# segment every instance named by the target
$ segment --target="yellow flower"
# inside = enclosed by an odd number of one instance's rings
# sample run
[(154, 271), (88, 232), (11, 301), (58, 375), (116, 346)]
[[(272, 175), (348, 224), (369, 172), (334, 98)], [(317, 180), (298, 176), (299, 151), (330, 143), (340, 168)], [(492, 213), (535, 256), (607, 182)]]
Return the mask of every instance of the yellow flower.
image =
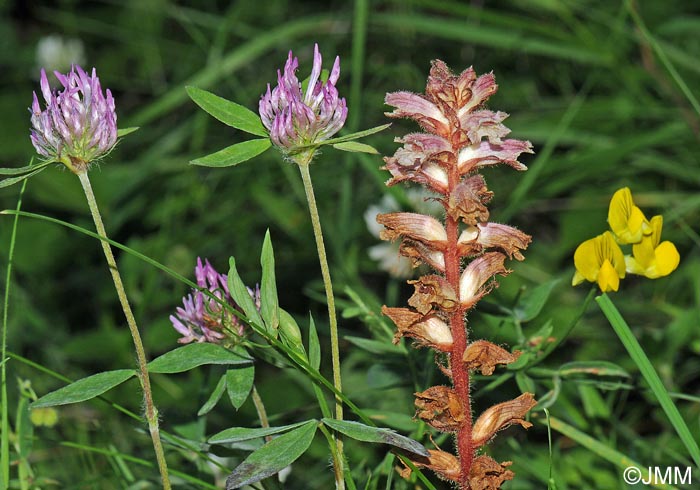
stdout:
[(640, 242), (643, 236), (649, 235), (651, 231), (649, 223), (640, 209), (634, 204), (630, 189), (626, 187), (615, 192), (610, 202), (608, 216), (608, 222), (619, 243), (624, 244), (635, 244)]
[(576, 250), (574, 256), (574, 262), (576, 269), (572, 282), (574, 286), (586, 280), (590, 282), (597, 282), (602, 292), (617, 291), (619, 287), (619, 280), (625, 277), (625, 260), (623, 254), (611, 232), (607, 231), (601, 235), (583, 242)]
[(643, 275), (650, 279), (654, 279), (668, 275), (676, 269), (679, 264), (680, 258), (679, 254), (674, 244), (669, 241), (660, 242), (663, 221), (663, 217), (659, 215), (652, 218), (650, 225), (651, 232), (648, 236), (644, 236), (640, 243), (633, 245), (633, 256), (629, 256), (625, 257), (627, 271), (634, 274)]

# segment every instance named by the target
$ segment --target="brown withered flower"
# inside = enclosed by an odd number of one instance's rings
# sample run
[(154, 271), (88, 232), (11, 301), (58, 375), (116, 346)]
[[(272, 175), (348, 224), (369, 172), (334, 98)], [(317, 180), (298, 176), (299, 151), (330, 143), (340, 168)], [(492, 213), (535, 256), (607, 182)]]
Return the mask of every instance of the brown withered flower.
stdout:
[(402, 145), (393, 156), (384, 158), (385, 168), (391, 175), (387, 186), (409, 181), (427, 187), (446, 210), (442, 219), (416, 213), (391, 213), (377, 216), (377, 222), (385, 227), (380, 237), (386, 240), (401, 240), (400, 253), (411, 259), (413, 266), (425, 263), (436, 271), (410, 282), (416, 288), (406, 308), (381, 308), (397, 327), (395, 342), (402, 337), (413, 338), (418, 346), (436, 349), (447, 364), (438, 366), (452, 382), (452, 386), (434, 386), (416, 394), (416, 415), (437, 430), (455, 434), (456, 455), (440, 450), (431, 451), (430, 457), (414, 461), (417, 466), (431, 469), (441, 478), (454, 482), (462, 490), (497, 490), (504, 481), (514, 478), (508, 462), (500, 463), (475, 452), (501, 429), (511, 424), (530, 425), (523, 417), (535, 404), (534, 396), (527, 392), (514, 400), (494, 405), (473, 422), (470, 394), (470, 371), (478, 369), (485, 375), (493, 374), (495, 366), (514, 362), (519, 356), (485, 340), (469, 342), (465, 319), (466, 313), (497, 285), (493, 276), (509, 274), (505, 264), (506, 259), (524, 260), (522, 252), (531, 241), (527, 234), (511, 226), (491, 222), (487, 206), (493, 196), (483, 176), (478, 174), (481, 168), (504, 164), (518, 171), (527, 170), (519, 160), (521, 153), (532, 153), (530, 142), (506, 138), (510, 131), (503, 123), (507, 113), (485, 109), (484, 102), (498, 90), (493, 73), (477, 76), (472, 67), (455, 76), (442, 61), (433, 61), (424, 95), (403, 91), (386, 94), (386, 103), (395, 108), (388, 117), (414, 119), (423, 130), (397, 139)]

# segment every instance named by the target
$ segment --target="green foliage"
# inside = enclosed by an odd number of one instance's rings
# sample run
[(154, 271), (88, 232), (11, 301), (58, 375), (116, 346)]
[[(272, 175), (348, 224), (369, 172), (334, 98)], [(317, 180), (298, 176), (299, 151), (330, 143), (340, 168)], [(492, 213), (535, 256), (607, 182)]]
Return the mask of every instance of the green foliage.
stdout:
[[(263, 10), (256, 2), (128, 2), (41, 2), (19, 10), (11, 2), (0, 9), (0, 58), (3, 62), (0, 209), (15, 209), (20, 182), (28, 182), (23, 209), (92, 230), (75, 176), (53, 164), (26, 165), (34, 153), (28, 138), (31, 90), (39, 91), (34, 46), (51, 32), (81, 39), (103, 83), (114, 92), (121, 128), (140, 127), (121, 142), (91, 175), (111, 238), (141, 255), (122, 249), (117, 258), (151, 360), (172, 351), (167, 374), (152, 376), (168, 460), (181, 488), (224, 488), (224, 478), (269, 437), (304, 427), (312, 439), (316, 424), (299, 420), (331, 418), (331, 392), (248, 326), (241, 341), (247, 353), (224, 362), (189, 363), (191, 359), (220, 359), (180, 350), (210, 348), (202, 344), (179, 347), (168, 317), (192, 288), (143, 258), (143, 254), (191, 281), (196, 256), (207, 257), (224, 273), (228, 256), (235, 256), (228, 278), (243, 315), (265, 330), (276, 308), (257, 314), (246, 289), (261, 279), (259, 247), (268, 229), (274, 238), (274, 280), (278, 315), (278, 342), (328, 378), (328, 331), (321, 283), (300, 181), (293, 168), (272, 151), (256, 111), (259, 99), (292, 48), (306, 70), (314, 41), (318, 42), (326, 60), (341, 55), (340, 93), (348, 99), (349, 117), (346, 129), (324, 147), (312, 169), (339, 304), (344, 394), (372, 421), (432, 448), (428, 429), (414, 420), (412, 393), (445, 381), (429, 354), (403, 341), (392, 345), (393, 327), (380, 313), (380, 307), (401, 305), (413, 288), (388, 276), (366, 252), (379, 241), (368, 231), (363, 213), (388, 193), (402, 206), (408, 203), (405, 186), (386, 187), (381, 158), (371, 153), (336, 151), (332, 144), (361, 149), (348, 135), (368, 126), (384, 129), (360, 140), (387, 157), (400, 145), (392, 139), (416, 127), (399, 120), (386, 129), (384, 93), (400, 90), (423, 91), (430, 59), (441, 58), (458, 71), (472, 64), (479, 74), (493, 70), (500, 87), (491, 105), (508, 112), (512, 137), (532, 140), (536, 152), (523, 175), (501, 168), (488, 169), (492, 220), (513, 225), (534, 237), (523, 262), (509, 262), (512, 272), (468, 317), (474, 338), (487, 337), (522, 354), (518, 363), (474, 379), (475, 414), (523, 388), (534, 389), (539, 403), (527, 433), (508, 432), (487, 447), (495, 459), (512, 461), (516, 479), (505, 488), (575, 490), (622, 488), (621, 471), (629, 461), (644, 466), (692, 466), (694, 457), (684, 442), (700, 440), (696, 374), (700, 368), (697, 322), (700, 312), (699, 160), (697, 95), (700, 84), (698, 25), (691, 2), (472, 2), (420, 0), (334, 3), (269, 0)], [(20, 475), (26, 488), (158, 488), (146, 426), (122, 412), (141, 413), (142, 399), (134, 382), (118, 384), (89, 403), (57, 407), (57, 426), (31, 426), (26, 407), (29, 401), (13, 381), (28, 378), (38, 394), (56, 390), (55, 372), (73, 379), (133, 367), (133, 355), (96, 239), (53, 223), (20, 216), (7, 307), (7, 389), (9, 413), (1, 435), (14, 441), (2, 463), (18, 486)], [(605, 316), (591, 304), (596, 293), (570, 287), (573, 251), (579, 242), (603, 231), (610, 193), (624, 185), (630, 186), (639, 205), (664, 216), (664, 233), (678, 246), (682, 264), (670, 277), (652, 281), (627, 281), (613, 299), (659, 381), (651, 386)], [(404, 490), (431, 486), (396, 475), (397, 458), (383, 446), (346, 438), (347, 457), (358, 488)], [(223, 430), (260, 431), (260, 420), (250, 399), (236, 411), (224, 397), (228, 367), (246, 366), (255, 357), (255, 384), (274, 427), (249, 439), (207, 446)], [(316, 437), (293, 465), (283, 487), (292, 490), (333, 488), (327, 447)], [(0, 270), (6, 271), (14, 214), (0, 216)], [(255, 154), (255, 159), (234, 168), (205, 169), (188, 161), (234, 165)], [(669, 403), (675, 406), (688, 431), (668, 419)], [(551, 461), (544, 408), (552, 412)], [(185, 437), (179, 427), (198, 418), (201, 423)], [(280, 486), (274, 477), (254, 485), (271, 490)], [(451, 488), (446, 482), (433, 481), (435, 489)]]
[(369, 426), (358, 422), (343, 420), (338, 420), (327, 418), (323, 418), (322, 422), (331, 428), (351, 438), (364, 442), (381, 443), (390, 445), (421, 456), (428, 457), (430, 453), (420, 444), (391, 430)]
[(204, 343), (192, 343), (172, 350), (162, 355), (148, 363), (149, 372), (156, 373), (177, 373), (187, 371), (202, 365), (213, 364), (233, 365), (238, 364), (250, 364), (252, 359), (236, 352), (234, 352), (216, 344)]
[(40, 408), (81, 402), (97, 397), (135, 376), (136, 372), (132, 369), (123, 369), (119, 370), (102, 372), (82, 379), (74, 382), (60, 389), (43, 396), (32, 404), (32, 408)]
[(272, 440), (246, 458), (227, 479), (226, 490), (238, 488), (254, 483), (277, 473), (298, 459), (310, 446), (318, 426), (318, 421), (312, 420)]

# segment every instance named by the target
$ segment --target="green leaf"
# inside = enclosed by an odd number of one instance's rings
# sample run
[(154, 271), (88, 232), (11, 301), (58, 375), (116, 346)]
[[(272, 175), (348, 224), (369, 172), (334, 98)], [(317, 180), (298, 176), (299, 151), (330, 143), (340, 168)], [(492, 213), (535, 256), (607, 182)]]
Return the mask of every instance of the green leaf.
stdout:
[(242, 308), (248, 320), (262, 327), (263, 323), (257, 308), (247, 288), (240, 277), (237, 270), (234, 257), (230, 257), (229, 262), (230, 267), (228, 274), (228, 285), (231, 296), (237, 305)]
[(344, 339), (362, 349), (373, 354), (382, 355), (400, 355), (402, 356), (406, 354), (406, 349), (399, 345), (395, 345), (392, 343), (384, 342), (360, 337), (350, 336), (345, 336)]
[(15, 447), (20, 458), (28, 458), (32, 450), (34, 437), (34, 427), (31, 421), (29, 404), (27, 398), (23, 397), (18, 401), (16, 416), (16, 422)]
[(30, 172), (16, 177), (8, 178), (0, 180), (0, 188), (8, 187), (23, 180), (31, 177), (35, 175), (44, 170), (45, 170), (46, 166), (40, 166), (35, 170)]
[(309, 315), (309, 337), (308, 341), (309, 347), (309, 363), (315, 370), (319, 370), (320, 365), (321, 361), (321, 351), (320, 344), (317, 331), (315, 325), (315, 323), (311, 315)]
[(43, 162), (36, 165), (31, 164), (23, 167), (13, 168), (0, 168), (0, 175), (18, 175), (28, 173), (46, 167), (52, 163), (57, 163), (53, 161), (46, 161), (48, 162)]
[(141, 128), (138, 127), (130, 127), (126, 128), (118, 129), (117, 133), (117, 137), (120, 138), (132, 133)]
[(375, 127), (347, 135), (342, 136), (337, 138), (333, 138), (322, 142), (323, 145), (331, 144), (334, 145), (338, 143), (354, 140), (380, 132), (390, 127), (391, 123), (386, 124)]
[(162, 355), (152, 361), (148, 365), (148, 371), (154, 373), (177, 373), (187, 371), (199, 366), (207, 364), (222, 364), (226, 365), (237, 364), (247, 364), (252, 362), (252, 359), (230, 351), (219, 345), (208, 343), (193, 343), (177, 348)]
[(267, 443), (247, 457), (233, 472), (226, 480), (226, 490), (233, 490), (259, 481), (277, 473), (300, 457), (310, 446), (318, 426), (318, 421), (312, 420), (289, 432), (278, 437)]
[(629, 378), (630, 374), (621, 367), (613, 363), (605, 361), (578, 361), (574, 362), (571, 362), (561, 365), (558, 371), (559, 375), (563, 377), (570, 377), (578, 375), (612, 376)]
[(381, 443), (391, 445), (425, 457), (429, 456), (428, 451), (419, 443), (407, 437), (401, 435), (392, 430), (383, 428), (372, 427), (358, 422), (323, 418), (322, 422), (329, 427), (353, 439), (365, 442)]
[(373, 154), (380, 154), (375, 148), (370, 145), (353, 141), (348, 142), (344, 142), (338, 143), (331, 145), (336, 149), (349, 152), (359, 152)]
[(271, 147), (271, 143), (269, 139), (254, 139), (232, 145), (219, 151), (191, 161), (190, 163), (194, 165), (219, 168), (236, 165), (252, 158), (262, 153)]
[(211, 411), (218, 402), (226, 389), (226, 376), (222, 375), (216, 386), (214, 390), (211, 394), (208, 399), (200, 409), (197, 414), (199, 416), (205, 415)]
[(523, 371), (517, 371), (515, 377), (516, 382), (520, 391), (524, 393), (528, 392), (531, 393), (535, 393), (536, 389), (535, 382)]
[(207, 442), (213, 444), (230, 444), (263, 437), (274, 434), (285, 432), (305, 424), (311, 421), (304, 421), (297, 423), (278, 427), (256, 428), (243, 428), (237, 427), (226, 429), (210, 437)]
[(260, 313), (263, 319), (267, 331), (275, 337), (277, 337), (277, 330), (279, 326), (280, 318), (275, 272), (275, 263), (274, 254), (269, 231), (267, 230), (263, 243), (261, 256), (262, 276), (260, 288), (261, 302)]
[(306, 353), (304, 349), (300, 328), (293, 316), (283, 309), (279, 308), (280, 319), (279, 326), (280, 337), (286, 345), (304, 357), (306, 357)]
[(247, 399), (253, 386), (255, 373), (254, 364), (230, 368), (226, 373), (226, 388), (232, 404), (237, 411)]
[(246, 132), (259, 136), (266, 137), (268, 134), (264, 127), (258, 114), (257, 114), (243, 106), (218, 96), (210, 92), (191, 86), (187, 86), (186, 90), (191, 99), (205, 111), (223, 123)]
[(88, 400), (98, 396), (126, 381), (137, 374), (134, 369), (121, 369), (99, 373), (76, 381), (64, 387), (45, 395), (31, 404), (31, 408), (37, 408), (76, 403)]
[(545, 283), (525, 292), (515, 308), (514, 312), (517, 318), (522, 322), (532, 321), (541, 311), (555, 286), (560, 282), (560, 279), (556, 279)]

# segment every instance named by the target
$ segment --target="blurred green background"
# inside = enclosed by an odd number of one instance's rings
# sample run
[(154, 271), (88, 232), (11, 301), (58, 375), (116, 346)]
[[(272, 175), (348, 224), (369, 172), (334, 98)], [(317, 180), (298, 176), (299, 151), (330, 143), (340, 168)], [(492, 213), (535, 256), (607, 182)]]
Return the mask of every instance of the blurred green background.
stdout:
[[(119, 127), (140, 126), (90, 173), (110, 236), (192, 278), (196, 256), (206, 257), (223, 273), (232, 254), (249, 285), (259, 279), (259, 252), (265, 230), (270, 228), (275, 249), (281, 305), (304, 323), (310, 310), (328, 344), (319, 269), (299, 173), (272, 151), (232, 169), (207, 169), (187, 162), (246, 138), (243, 134), (212, 119), (187, 98), (184, 86), (195, 85), (255, 110), (267, 83), (274, 83), (290, 48), (300, 59), (300, 79), (310, 72), (313, 43), (318, 42), (327, 68), (337, 53), (341, 58), (340, 92), (349, 100), (348, 132), (386, 123), (384, 93), (399, 90), (423, 91), (431, 59), (443, 59), (456, 73), (473, 64), (478, 74), (493, 70), (500, 88), (488, 107), (512, 114), (506, 122), (514, 138), (531, 140), (537, 153), (522, 160), (531, 170), (521, 175), (504, 166), (484, 173), (493, 192), (491, 219), (517, 226), (534, 237), (526, 258), (469, 319), (475, 335), (514, 345), (524, 340), (534, 346), (546, 335), (562, 336), (581, 309), (588, 287), (570, 288), (574, 247), (606, 229), (607, 203), (615, 190), (628, 185), (646, 215), (664, 214), (664, 239), (674, 241), (681, 255), (681, 267), (669, 277), (653, 281), (630, 276), (613, 297), (671, 392), (679, 394), (678, 405), (696, 438), (700, 438), (700, 192), (700, 107), (696, 101), (700, 77), (700, 8), (696, 2), (522, 1), (359, 0), (355, 1), (18, 1), (0, 2), (0, 114), (0, 167), (25, 166), (34, 153), (29, 140), (29, 108), (41, 65), (67, 71), (72, 59), (97, 69), (103, 85), (115, 93)], [(72, 378), (135, 364), (131, 342), (96, 240), (44, 221), (20, 220), (9, 314), (9, 351)], [(564, 378), (550, 414), (646, 465), (688, 465), (688, 455), (607, 322), (593, 302), (559, 349), (540, 365), (554, 371), (570, 361), (611, 361), (631, 375), (613, 379), (586, 375)], [(386, 189), (381, 157), (325, 151), (311, 168), (343, 318), (341, 335), (383, 339), (379, 305), (401, 306), (413, 289), (379, 269), (366, 250), (379, 242), (367, 229), (363, 213), (389, 192), (404, 205), (406, 188)], [(57, 426), (36, 428), (30, 461), (42, 488), (157, 488), (156, 470), (97, 450), (111, 450), (152, 461), (152, 450), (142, 427), (107, 404), (95, 401), (61, 408)], [(428, 443), (424, 427), (412, 421), (412, 392), (444, 381), (427, 351), (377, 355), (344, 340), (342, 351), (346, 393), (362, 407), (383, 412), (377, 421)], [(496, 458), (512, 461), (517, 477), (505, 489), (545, 488), (551, 470), (558, 489), (625, 489), (620, 469), (564, 434), (553, 432), (554, 460), (550, 469), (546, 427), (539, 422), (527, 432), (511, 429), (489, 446)], [(204, 368), (183, 375), (153, 377), (164, 430), (200, 444), (210, 435), (227, 427), (258, 425), (250, 402), (236, 412), (225, 400), (206, 419), (195, 416), (222, 372)], [(117, 257), (151, 358), (175, 348), (177, 336), (167, 320), (188, 288), (133, 257), (120, 252)], [(94, 229), (77, 178), (63, 169), (51, 168), (29, 182), (22, 208)], [(296, 372), (259, 363), (256, 383), (275, 425), (319, 416), (308, 381)], [(349, 442), (347, 451), (359, 485), (369, 488), (419, 488), (394, 475), (385, 448)], [(293, 468), (283, 488), (322, 489), (333, 487), (326, 445), (320, 439)], [(170, 466), (215, 485), (226, 472), (189, 450), (168, 444)], [(20, 397), (15, 379), (29, 380), (39, 396), (63, 383), (14, 358), (8, 364), (12, 404)], [(536, 287), (559, 278), (538, 315), (517, 325), (506, 312)], [(511, 376), (503, 385), (479, 391), (490, 380), (478, 380), (473, 389), (479, 411), (520, 392)], [(390, 156), (397, 146), (393, 138), (418, 129), (412, 122), (402, 120), (366, 141)], [(555, 386), (550, 372), (518, 374), (518, 384), (544, 395)], [(137, 413), (141, 408), (136, 381), (106, 395)], [(247, 452), (202, 446), (232, 469)], [(5, 258), (13, 219), (0, 215), (0, 246)], [(19, 188), (0, 189), (0, 209), (15, 208)]]

